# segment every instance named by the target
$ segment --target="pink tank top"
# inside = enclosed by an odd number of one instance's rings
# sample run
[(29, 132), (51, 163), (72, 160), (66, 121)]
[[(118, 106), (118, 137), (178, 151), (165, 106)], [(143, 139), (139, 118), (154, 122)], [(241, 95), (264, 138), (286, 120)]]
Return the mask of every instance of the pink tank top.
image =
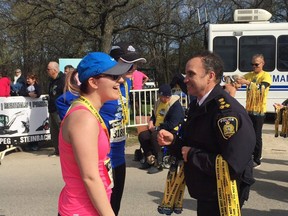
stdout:
[[(65, 185), (60, 194), (58, 205), (58, 211), (61, 216), (97, 216), (99, 215), (91, 202), (82, 180), (78, 166), (73, 154), (72, 145), (64, 140), (62, 134), (62, 127), (60, 127), (59, 138), (59, 144), (60, 160), (63, 178)], [(109, 143), (106, 135), (100, 123), (99, 124), (99, 134), (98, 141), (99, 163), (99, 170), (100, 176), (104, 184), (109, 200), (111, 195), (110, 181), (106, 167), (104, 166), (104, 162), (109, 152)], [(90, 112), (86, 107), (82, 106), (78, 106), (71, 109), (66, 115), (63, 120), (71, 113), (77, 110), (81, 109), (85, 109)]]

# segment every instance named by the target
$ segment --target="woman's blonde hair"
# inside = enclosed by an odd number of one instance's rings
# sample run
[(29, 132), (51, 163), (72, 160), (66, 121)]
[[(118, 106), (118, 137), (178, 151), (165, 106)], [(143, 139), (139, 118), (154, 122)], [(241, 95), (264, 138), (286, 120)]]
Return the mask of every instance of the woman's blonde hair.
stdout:
[(74, 70), (66, 75), (64, 90), (64, 92), (69, 91), (74, 94), (79, 96), (80, 88), (75, 77), (78, 72), (75, 68)]

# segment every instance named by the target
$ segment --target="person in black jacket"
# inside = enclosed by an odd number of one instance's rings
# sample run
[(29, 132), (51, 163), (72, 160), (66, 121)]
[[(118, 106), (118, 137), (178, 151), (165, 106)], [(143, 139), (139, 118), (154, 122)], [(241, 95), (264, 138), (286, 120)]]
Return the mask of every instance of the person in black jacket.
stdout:
[(156, 102), (152, 115), (148, 124), (148, 130), (141, 132), (138, 137), (142, 150), (143, 148), (144, 155), (146, 159), (145, 163), (141, 164), (140, 169), (148, 169), (148, 173), (152, 174), (156, 173), (163, 170), (162, 161), (162, 156), (161, 148), (157, 141), (157, 134), (160, 129), (165, 129), (172, 132), (177, 130), (178, 125), (184, 120), (184, 111), (179, 101), (180, 97), (176, 95), (172, 95), (171, 89), (169, 85), (165, 84), (159, 87), (159, 98)]
[(221, 59), (215, 54), (206, 51), (195, 55), (186, 63), (186, 76), (184, 81), (187, 86), (188, 93), (197, 97), (196, 101), (190, 104), (187, 120), (183, 124), (180, 132), (180, 136), (176, 136), (165, 130), (159, 131), (158, 138), (159, 144), (166, 145), (179, 146), (179, 153), (184, 158), (184, 164), (185, 180), (190, 196), (197, 199), (197, 216), (221, 216), (224, 208), (231, 207), (227, 204), (219, 207), (219, 201), (222, 205), (222, 194), (217, 179), (219, 178), (218, 159), (222, 157), (229, 169), (224, 172), (224, 175), (230, 174), (231, 181), (228, 183), (236, 183), (238, 190), (238, 199), (235, 195), (239, 213), (245, 200), (248, 200), (250, 186), (254, 183), (253, 172), (253, 164), (252, 155), (256, 140), (252, 122), (243, 106), (240, 105), (238, 101), (224, 91), (220, 84), (221, 79), (223, 75), (223, 64)]
[(48, 106), (49, 118), (51, 136), (51, 140), (55, 150), (54, 151), (53, 153), (48, 155), (49, 156), (57, 156), (59, 155), (58, 142), (58, 138), (60, 122), (61, 121), (57, 111), (56, 104), (56, 99), (61, 95), (64, 93), (65, 79), (65, 74), (61, 72), (60, 72), (58, 63), (53, 61), (48, 63), (47, 67), (47, 71), (48, 75), (50, 78), (48, 94), (49, 94)]

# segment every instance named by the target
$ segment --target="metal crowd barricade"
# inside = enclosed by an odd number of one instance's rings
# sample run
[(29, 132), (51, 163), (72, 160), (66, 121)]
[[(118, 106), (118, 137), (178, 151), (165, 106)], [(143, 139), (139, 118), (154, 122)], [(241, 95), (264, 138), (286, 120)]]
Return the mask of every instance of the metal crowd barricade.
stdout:
[[(150, 88), (152, 89), (132, 90), (130, 92), (130, 97), (129, 95), (130, 103), (129, 115), (130, 117), (127, 127), (132, 127), (145, 126), (147, 125), (151, 115), (155, 103), (158, 98), (158, 88)], [(173, 91), (173, 94), (179, 95), (180, 97), (180, 102), (182, 105), (185, 110), (187, 108), (189, 104), (187, 95), (180, 91)]]

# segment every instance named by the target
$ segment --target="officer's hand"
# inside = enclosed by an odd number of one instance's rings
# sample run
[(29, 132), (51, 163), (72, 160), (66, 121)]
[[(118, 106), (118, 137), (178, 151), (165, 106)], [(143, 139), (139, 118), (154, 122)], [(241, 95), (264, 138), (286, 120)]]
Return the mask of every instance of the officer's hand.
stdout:
[(172, 142), (174, 138), (173, 134), (166, 130), (163, 129), (159, 131), (157, 137), (158, 144), (162, 146), (165, 145), (170, 145)]
[(181, 150), (182, 155), (185, 163), (186, 161), (187, 163), (187, 156), (191, 148), (192, 147), (184, 146), (183, 146)]

